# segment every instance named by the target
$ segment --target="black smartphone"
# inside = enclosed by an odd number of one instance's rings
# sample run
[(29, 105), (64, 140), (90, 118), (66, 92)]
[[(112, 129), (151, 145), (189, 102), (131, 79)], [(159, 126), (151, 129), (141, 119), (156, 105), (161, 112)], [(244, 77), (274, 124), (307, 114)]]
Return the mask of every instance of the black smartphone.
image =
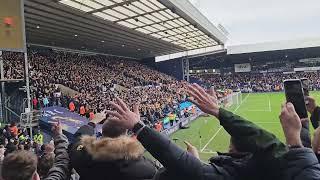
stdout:
[(301, 80), (299, 79), (291, 79), (289, 80), (285, 80), (284, 82), (284, 86), (286, 98), (287, 102), (291, 102), (294, 106), (297, 113), (301, 119), (303, 118), (307, 118), (308, 116), (305, 101), (302, 85)]
[(309, 80), (306, 78), (302, 78), (301, 80), (303, 91), (305, 96), (309, 96)]

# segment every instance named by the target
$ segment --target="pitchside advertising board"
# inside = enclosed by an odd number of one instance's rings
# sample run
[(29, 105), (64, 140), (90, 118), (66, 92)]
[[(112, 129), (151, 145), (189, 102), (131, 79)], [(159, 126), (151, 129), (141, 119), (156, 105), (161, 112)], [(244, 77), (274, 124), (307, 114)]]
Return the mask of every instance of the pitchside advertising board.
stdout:
[(235, 72), (250, 72), (251, 70), (251, 64), (249, 63), (244, 63), (242, 64), (234, 64)]
[(54, 107), (48, 107), (43, 109), (43, 114), (40, 120), (40, 125), (42, 124), (44, 125), (51, 126), (52, 123), (56, 123), (60, 120), (63, 130), (64, 130), (72, 134), (75, 134), (78, 129), (82, 126), (87, 124), (90, 121), (86, 118), (81, 116), (76, 113), (71, 112), (67, 109), (62, 107), (52, 106)]
[(25, 40), (24, 19), (24, 9), (23, 0), (0, 0), (0, 51), (4, 50), (6, 51), (25, 52), (26, 50)]
[(306, 67), (294, 68), (295, 73), (296, 72), (303, 71), (320, 71), (320, 67), (318, 66), (314, 67)]

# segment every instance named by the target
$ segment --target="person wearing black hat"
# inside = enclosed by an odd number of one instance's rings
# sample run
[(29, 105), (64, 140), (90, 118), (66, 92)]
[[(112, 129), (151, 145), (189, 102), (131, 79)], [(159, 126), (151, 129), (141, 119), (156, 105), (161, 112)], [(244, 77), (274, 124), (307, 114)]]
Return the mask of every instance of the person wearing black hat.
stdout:
[(129, 179), (142, 180), (152, 179), (156, 173), (157, 169), (155, 165), (148, 159), (143, 156), (144, 150), (143, 146), (136, 139), (126, 135), (127, 131), (126, 129), (115, 125), (113, 122), (107, 121), (103, 124), (102, 131), (102, 138), (97, 140), (93, 133), (82, 133), (81, 137), (73, 144), (70, 150), (71, 164), (80, 176), (80, 180), (93, 179), (97, 180), (101, 179), (106, 180), (111, 179), (124, 180)]

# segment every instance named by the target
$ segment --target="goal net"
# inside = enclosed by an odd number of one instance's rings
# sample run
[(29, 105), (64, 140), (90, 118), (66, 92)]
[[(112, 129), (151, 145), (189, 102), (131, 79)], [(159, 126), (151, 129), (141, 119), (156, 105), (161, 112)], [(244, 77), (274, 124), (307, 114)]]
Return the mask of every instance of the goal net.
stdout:
[(232, 106), (236, 106), (240, 104), (241, 104), (242, 100), (242, 93), (240, 92), (233, 92), (233, 93), (226, 95), (228, 96), (223, 97), (220, 99), (219, 100), (220, 106), (224, 107), (225, 108), (231, 107)]

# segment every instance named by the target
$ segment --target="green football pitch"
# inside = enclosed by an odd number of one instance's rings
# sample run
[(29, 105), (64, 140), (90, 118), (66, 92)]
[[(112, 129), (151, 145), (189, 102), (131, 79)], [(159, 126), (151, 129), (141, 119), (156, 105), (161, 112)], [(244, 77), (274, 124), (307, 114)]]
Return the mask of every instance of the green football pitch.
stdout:
[[(281, 140), (284, 142), (284, 137), (281, 125), (278, 116), (279, 116), (281, 104), (285, 101), (284, 93), (253, 93), (249, 94), (242, 94), (242, 101), (240, 104), (231, 106), (228, 110), (247, 119), (252, 122), (274, 134)], [(219, 124), (218, 120), (212, 117), (200, 117), (190, 124), (188, 129), (180, 130), (171, 135), (171, 139), (174, 140), (174, 138), (176, 143), (183, 148), (186, 148), (184, 141), (187, 141), (194, 145), (199, 150), (200, 157), (203, 161), (207, 161), (208, 159), (216, 154), (216, 152), (227, 152), (228, 149), (230, 136), (228, 134)], [(315, 98), (320, 103), (320, 92), (311, 92), (311, 96)], [(312, 127), (309, 128), (313, 131)]]

